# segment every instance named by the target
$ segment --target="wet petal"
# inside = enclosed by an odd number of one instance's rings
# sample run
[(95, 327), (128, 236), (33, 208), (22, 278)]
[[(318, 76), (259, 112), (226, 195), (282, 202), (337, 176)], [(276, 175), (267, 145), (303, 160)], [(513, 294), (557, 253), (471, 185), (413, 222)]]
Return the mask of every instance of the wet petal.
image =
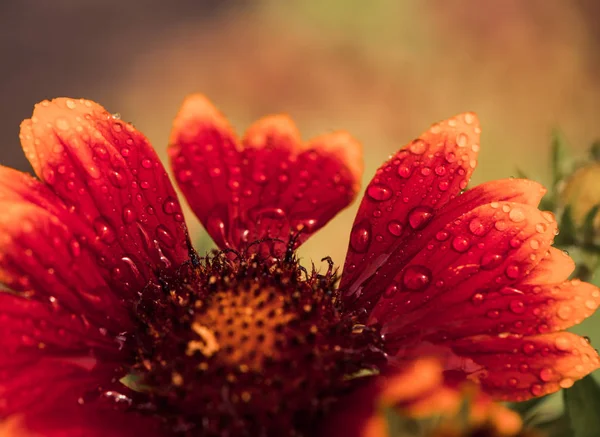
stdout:
[[(22, 123), (20, 136), (23, 148), (37, 175), (56, 193), (68, 210), (77, 214), (94, 234), (93, 239), (121, 258), (126, 257), (145, 278), (152, 270), (177, 266), (188, 259), (188, 246), (185, 226), (179, 205), (167, 175), (156, 154), (145, 137), (132, 126), (117, 119), (100, 106), (90, 101), (61, 98), (36, 104), (32, 118)], [(108, 268), (124, 268), (113, 264)]]
[(104, 331), (89, 324), (84, 316), (72, 314), (55, 305), (39, 302), (5, 292), (0, 292), (0, 417), (10, 414), (52, 407), (59, 398), (69, 395), (74, 399), (89, 391), (94, 391), (101, 385), (107, 385), (119, 374), (115, 373), (126, 359), (126, 354), (117, 340)]
[(266, 242), (261, 244), (261, 250), (281, 255), (291, 234), (299, 234), (295, 246), (300, 244), (352, 201), (357, 191), (362, 171), (360, 160), (360, 145), (347, 134), (340, 132), (318, 137), (306, 144), (301, 141), (297, 128), (287, 116), (272, 116), (261, 119), (251, 126), (240, 144), (224, 116), (202, 96), (194, 95), (187, 98), (174, 123), (169, 152), (176, 178), (191, 207), (220, 248), (244, 249), (261, 239), (281, 239), (284, 243)]
[(150, 417), (146, 417), (133, 412), (124, 412), (87, 406), (76, 405), (72, 407), (63, 407), (55, 409), (55, 411), (23, 417), (19, 416), (12, 417), (0, 425), (0, 435), (4, 437), (127, 437), (134, 435), (142, 435), (146, 437), (157, 437), (169, 435), (162, 432), (160, 420)]
[(599, 368), (600, 361), (597, 353), (585, 339), (574, 334), (565, 332), (556, 333), (527, 337), (512, 336), (504, 337), (496, 337), (486, 336), (467, 338), (453, 343), (453, 350), (462, 356), (469, 357), (482, 368), (478, 371), (473, 373), (470, 377), (479, 381), (485, 390), (499, 399), (515, 401), (521, 401), (555, 392), (561, 388), (568, 388), (577, 380)]
[(460, 190), (464, 189), (474, 168), (479, 138), (479, 126), (474, 114), (463, 114), (434, 126), (387, 161), (378, 171), (368, 187), (352, 229), (350, 243), (340, 286), (349, 305), (354, 308), (371, 308), (382, 289), (377, 277), (383, 278), (392, 274), (420, 250), (425, 242), (449, 222), (480, 205), (494, 201), (509, 201), (528, 204), (537, 204), (546, 191), (538, 183), (524, 180), (507, 180), (490, 182), (476, 187), (458, 196)]
[[(436, 233), (406, 265), (393, 273), (383, 285), (383, 297), (377, 301), (370, 315), (371, 323), (380, 323), (390, 343), (401, 343), (407, 332), (412, 332), (419, 325), (425, 334), (436, 329), (435, 319), (429, 316), (439, 309), (455, 305), (462, 312), (472, 305), (473, 296), (511, 286), (520, 281), (537, 265), (550, 246), (556, 227), (556, 222), (550, 223), (542, 213), (532, 206), (507, 202), (495, 202), (477, 208), (461, 216)], [(545, 223), (544, 232), (538, 232), (540, 223)]]

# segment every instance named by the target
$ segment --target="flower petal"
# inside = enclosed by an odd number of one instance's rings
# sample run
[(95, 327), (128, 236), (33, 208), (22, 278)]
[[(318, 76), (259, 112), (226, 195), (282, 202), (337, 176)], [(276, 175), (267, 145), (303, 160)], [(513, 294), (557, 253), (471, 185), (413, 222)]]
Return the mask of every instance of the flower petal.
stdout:
[(15, 413), (53, 407), (57, 399), (69, 393), (75, 399), (89, 391), (97, 390), (100, 385), (107, 385), (117, 376), (119, 368), (126, 358), (126, 353), (118, 342), (103, 331), (89, 324), (84, 316), (70, 313), (59, 306), (32, 300), (5, 292), (0, 292), (0, 417)]
[[(122, 258), (127, 257), (146, 278), (153, 269), (178, 266), (188, 259), (189, 248), (183, 216), (169, 179), (156, 154), (145, 137), (130, 125), (115, 118), (99, 105), (90, 101), (61, 98), (36, 104), (32, 118), (22, 123), (20, 136), (23, 148), (36, 173), (57, 195), (70, 211), (74, 211), (94, 234), (94, 239), (105, 245), (110, 252)], [(115, 269), (121, 266), (111, 265)]]
[(453, 349), (456, 353), (470, 358), (483, 368), (478, 372), (472, 374), (471, 378), (478, 379), (485, 390), (501, 400), (520, 401), (548, 394), (571, 386), (575, 381), (600, 368), (600, 360), (597, 353), (585, 339), (574, 334), (565, 332), (526, 337), (510, 336), (504, 338), (487, 336), (467, 338), (453, 343)]
[(282, 254), (291, 235), (299, 234), (295, 240), (296, 247), (352, 201), (359, 187), (362, 169), (358, 162), (361, 154), (359, 144), (346, 133), (340, 132), (319, 137), (306, 144), (302, 143), (297, 128), (287, 116), (272, 116), (261, 119), (249, 128), (241, 144), (237, 140), (229, 124), (220, 112), (203, 96), (193, 95), (187, 98), (175, 120), (170, 142), (169, 153), (176, 178), (191, 207), (220, 248), (246, 249), (260, 239), (280, 239), (282, 243), (266, 242), (261, 243), (261, 251)]
[[(550, 246), (556, 229), (556, 222), (549, 222), (550, 217), (531, 206), (509, 202), (495, 202), (477, 208), (449, 223), (425, 244), (424, 248), (404, 266), (399, 267), (387, 281), (380, 284), (385, 291), (382, 298), (377, 301), (370, 315), (371, 323), (381, 323), (389, 345), (406, 346), (406, 334), (420, 327), (422, 336), (438, 329), (434, 315), (439, 308), (456, 307), (459, 313), (471, 311), (473, 300), (490, 292), (512, 286), (524, 278), (539, 262)], [(419, 341), (413, 336), (412, 341)]]
[[(380, 253), (372, 264), (356, 269), (360, 276), (344, 270), (342, 278), (342, 284), (348, 284), (348, 288), (342, 288), (347, 305), (351, 308), (371, 310), (376, 304), (384, 293), (392, 278), (413, 258), (440, 235), (444, 235), (444, 229), (448, 224), (460, 219), (466, 214), (484, 205), (488, 205), (492, 210), (502, 202), (508, 202), (512, 204), (537, 205), (544, 192), (542, 186), (532, 181), (507, 179), (502, 181), (496, 181), (481, 185), (467, 191), (436, 212), (430, 223), (423, 229), (418, 232), (407, 232), (401, 235), (402, 245), (395, 247), (392, 253)], [(553, 220), (552, 214), (542, 213), (549, 220)], [(468, 236), (473, 232), (469, 229), (465, 231)]]
[(465, 188), (475, 165), (480, 129), (475, 115), (470, 113), (458, 116), (436, 125), (399, 151), (379, 169), (368, 187), (353, 225), (350, 242), (340, 286), (351, 308), (367, 308), (381, 290), (372, 280), (374, 275), (386, 276), (403, 264), (421, 248), (421, 244), (448, 222), (480, 205), (494, 201), (510, 201), (529, 204), (537, 204), (545, 191), (538, 183), (522, 180), (508, 180), (491, 182), (474, 188), (457, 197), (460, 191)]
[(127, 437), (134, 435), (141, 435), (145, 437), (157, 437), (169, 435), (161, 431), (161, 422), (157, 419), (143, 416), (133, 412), (125, 412), (87, 406), (77, 406), (71, 407), (62, 407), (50, 412), (24, 417), (15, 416), (0, 425), (0, 435), (4, 437)]

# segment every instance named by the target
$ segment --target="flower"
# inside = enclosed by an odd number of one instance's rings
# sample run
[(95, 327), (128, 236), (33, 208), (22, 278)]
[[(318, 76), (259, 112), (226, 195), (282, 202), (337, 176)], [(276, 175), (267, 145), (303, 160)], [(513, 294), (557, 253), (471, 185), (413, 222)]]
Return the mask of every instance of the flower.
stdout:
[(356, 197), (361, 176), (360, 145), (346, 133), (336, 131), (303, 144), (293, 123), (285, 116), (266, 117), (253, 125), (240, 142), (224, 117), (201, 95), (187, 98), (175, 120), (169, 150), (175, 177), (190, 206), (222, 251), (200, 258), (190, 243), (178, 199), (157, 156), (142, 133), (88, 100), (58, 99), (37, 104), (32, 117), (21, 124), (20, 142), (39, 180), (8, 168), (0, 167), (0, 280), (7, 288), (0, 296), (0, 416), (33, 435), (219, 435), (306, 435), (315, 431), (323, 417), (359, 386), (425, 355), (442, 359), (446, 384), (472, 380), (497, 399), (521, 400), (558, 390), (599, 367), (598, 356), (584, 338), (562, 331), (593, 313), (600, 301), (600, 290), (587, 283), (566, 280), (573, 268), (571, 259), (550, 246), (557, 227), (553, 216), (535, 208), (544, 191), (534, 182), (514, 179), (487, 183), (465, 191), (479, 147), (479, 125), (474, 113), (463, 114), (435, 125), (387, 161), (368, 185), (350, 236), (350, 245), (339, 287), (332, 261), (324, 274), (300, 266), (293, 250)]
[[(410, 363), (392, 374), (376, 378), (341, 401), (320, 430), (320, 435), (325, 436), (366, 437), (383, 437), (406, 434), (411, 428), (420, 430), (419, 435), (431, 435), (425, 433), (433, 431), (435, 436), (482, 435), (488, 436), (509, 436), (522, 435), (522, 423), (518, 414), (499, 404), (493, 403), (488, 396), (475, 390), (471, 387), (463, 387), (443, 382), (443, 369), (438, 361), (430, 358), (422, 358)], [(403, 412), (412, 420), (404, 420), (394, 414), (398, 411)], [(420, 425), (414, 422), (415, 418), (421, 421)]]

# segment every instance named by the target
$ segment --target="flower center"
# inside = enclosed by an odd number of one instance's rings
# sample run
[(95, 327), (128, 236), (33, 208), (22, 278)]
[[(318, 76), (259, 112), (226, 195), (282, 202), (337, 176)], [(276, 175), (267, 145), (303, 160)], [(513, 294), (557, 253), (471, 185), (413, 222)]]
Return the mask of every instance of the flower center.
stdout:
[(155, 411), (163, 417), (172, 429), (185, 431), (192, 435), (210, 436), (233, 435), (304, 435), (341, 393), (357, 382), (348, 376), (364, 370), (377, 370), (384, 360), (381, 337), (376, 329), (364, 328), (361, 316), (343, 312), (335, 284), (337, 278), (330, 268), (324, 276), (313, 271), (310, 275), (294, 260), (280, 259), (266, 261), (256, 256), (232, 261), (222, 254), (211, 257), (196, 265), (186, 265), (172, 278), (163, 278), (161, 286), (148, 286), (138, 306), (140, 325), (138, 343), (138, 364), (134, 371), (140, 375)]

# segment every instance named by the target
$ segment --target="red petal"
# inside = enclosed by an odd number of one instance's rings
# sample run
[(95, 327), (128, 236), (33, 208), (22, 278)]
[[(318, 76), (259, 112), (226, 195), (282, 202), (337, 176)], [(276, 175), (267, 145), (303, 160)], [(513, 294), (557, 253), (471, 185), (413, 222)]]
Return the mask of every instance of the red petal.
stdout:
[(374, 307), (370, 315), (371, 321), (381, 323), (391, 345), (401, 346), (407, 333), (419, 328), (424, 334), (437, 328), (436, 319), (430, 315), (439, 309), (456, 305), (459, 313), (471, 311), (473, 299), (480, 295), (516, 284), (536, 266), (551, 245), (557, 222), (549, 223), (548, 217), (532, 206), (507, 202), (495, 202), (474, 209), (447, 225), (425, 244), (423, 249), (403, 268), (399, 268), (384, 286), (385, 293)]
[(114, 261), (124, 258), (147, 278), (150, 270), (178, 265), (189, 258), (186, 231), (179, 205), (167, 175), (156, 154), (145, 137), (130, 125), (114, 118), (104, 108), (90, 101), (61, 98), (36, 104), (32, 118), (22, 123), (20, 136), (23, 148), (36, 173), (81, 220), (93, 234), (91, 243), (105, 246), (115, 259), (106, 260), (110, 264), (109, 268), (124, 268)]
[(380, 287), (367, 282), (379, 270), (384, 275), (406, 261), (420, 249), (420, 245), (410, 244), (416, 240), (427, 241), (420, 236), (431, 231), (433, 223), (445, 225), (441, 219), (442, 210), (447, 213), (446, 220), (451, 220), (479, 205), (493, 201), (508, 200), (526, 203), (539, 201), (543, 192), (541, 186), (532, 182), (516, 181), (501, 181), (489, 183), (469, 191), (452, 201), (466, 186), (476, 163), (475, 159), (479, 148), (479, 124), (475, 114), (466, 113), (435, 125), (387, 161), (377, 172), (367, 189), (354, 222), (340, 287), (345, 293), (352, 306), (358, 308), (369, 307), (369, 301), (373, 302)]
[(550, 334), (528, 337), (520, 337), (510, 336), (505, 338), (485, 336), (468, 338), (453, 343), (453, 350), (460, 355), (470, 357), (484, 369), (479, 372), (470, 377), (479, 379), (484, 389), (496, 397), (504, 400), (519, 401), (548, 394), (571, 386), (575, 380), (579, 379), (600, 367), (600, 361), (597, 353), (586, 340), (572, 333), (560, 332)]
[(202, 96), (194, 95), (187, 98), (174, 123), (169, 152), (176, 178), (191, 207), (220, 248), (244, 249), (261, 238), (280, 239), (283, 243), (263, 243), (262, 249), (279, 255), (283, 251), (291, 233), (300, 233), (295, 246), (300, 244), (352, 201), (357, 191), (362, 169), (357, 163), (360, 157), (360, 146), (347, 134), (342, 132), (321, 136), (306, 144), (302, 144), (297, 128), (287, 116), (274, 116), (263, 118), (250, 127), (240, 146), (227, 120)]
[(391, 278), (396, 274), (447, 225), (475, 208), (491, 203), (495, 205), (500, 201), (518, 203), (526, 205), (537, 205), (545, 192), (542, 186), (532, 181), (513, 179), (508, 179), (482, 184), (458, 196), (444, 207), (438, 210), (434, 210), (433, 217), (424, 229), (416, 233), (412, 228), (404, 226), (402, 232), (397, 239), (390, 238), (390, 232), (381, 244), (392, 244), (386, 252), (377, 252), (377, 239), (371, 242), (373, 249), (367, 253), (371, 260), (354, 268), (347, 261), (357, 255), (349, 250), (344, 272), (341, 283), (348, 303), (351, 308), (362, 308), (371, 309), (382, 295), (389, 283)]
[(38, 437), (42, 435), (46, 437), (127, 437), (139, 435), (146, 437), (157, 437), (169, 435), (161, 431), (161, 422), (157, 419), (130, 412), (123, 412), (86, 406), (63, 407), (57, 408), (53, 411), (23, 418), (15, 417), (12, 421), (11, 427), (7, 430), (0, 425), (0, 435), (8, 437)]
[(90, 325), (84, 317), (71, 314), (58, 307), (3, 292), (0, 295), (0, 417), (10, 414), (53, 407), (56, 400), (68, 393), (75, 399), (88, 391), (95, 390), (101, 385), (110, 383), (117, 375), (115, 371), (126, 358), (125, 351), (120, 350), (120, 344), (104, 331)]

